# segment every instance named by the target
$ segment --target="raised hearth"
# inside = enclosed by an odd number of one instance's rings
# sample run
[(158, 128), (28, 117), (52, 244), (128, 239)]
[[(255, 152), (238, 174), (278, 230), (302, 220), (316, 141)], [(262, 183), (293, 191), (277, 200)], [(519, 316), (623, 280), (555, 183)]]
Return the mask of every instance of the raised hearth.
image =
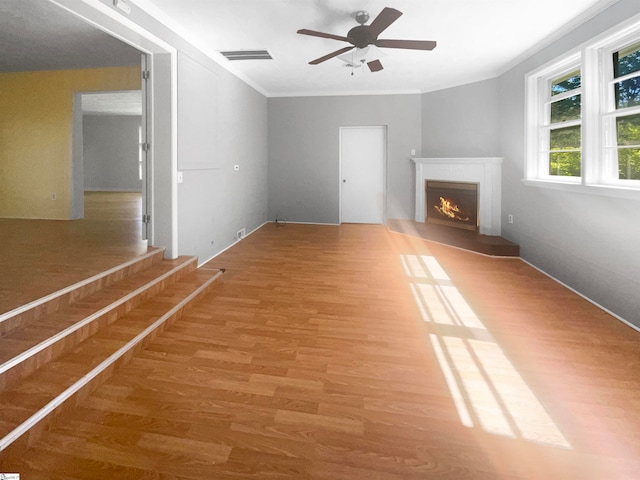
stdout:
[(400, 233), (450, 246), (491, 256), (519, 257), (519, 245), (509, 241), (499, 236), (494, 236), (484, 235), (468, 230), (459, 229), (431, 223), (417, 222), (411, 220), (395, 219), (389, 219), (386, 226), (392, 231)]

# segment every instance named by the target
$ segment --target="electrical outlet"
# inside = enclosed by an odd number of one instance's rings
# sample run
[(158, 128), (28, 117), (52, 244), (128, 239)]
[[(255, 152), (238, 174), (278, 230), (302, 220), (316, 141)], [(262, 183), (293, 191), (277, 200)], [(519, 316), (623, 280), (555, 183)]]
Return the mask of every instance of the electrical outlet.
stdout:
[(245, 232), (245, 228), (242, 228), (242, 229), (238, 231), (236, 236), (236, 240), (240, 240), (244, 238), (246, 233)]
[(514, 218), (512, 214), (509, 214), (508, 217), (508, 222), (509, 224), (513, 224), (514, 222)]
[(56, 194), (55, 192), (51, 194), (51, 200), (55, 201), (56, 199), (57, 201), (57, 192)]

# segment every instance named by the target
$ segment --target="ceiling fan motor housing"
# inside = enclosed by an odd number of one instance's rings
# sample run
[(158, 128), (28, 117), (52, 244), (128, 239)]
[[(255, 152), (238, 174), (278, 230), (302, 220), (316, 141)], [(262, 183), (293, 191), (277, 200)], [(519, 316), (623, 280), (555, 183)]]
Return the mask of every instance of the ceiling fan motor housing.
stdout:
[(353, 28), (348, 32), (347, 37), (349, 40), (349, 42), (358, 48), (364, 48), (376, 41), (376, 38), (371, 33), (368, 26), (364, 25), (360, 25)]

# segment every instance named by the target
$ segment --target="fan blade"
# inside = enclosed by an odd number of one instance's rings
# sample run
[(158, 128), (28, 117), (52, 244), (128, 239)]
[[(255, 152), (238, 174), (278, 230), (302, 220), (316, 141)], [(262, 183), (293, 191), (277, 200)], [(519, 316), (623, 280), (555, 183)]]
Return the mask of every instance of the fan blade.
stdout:
[(354, 47), (352, 46), (348, 46), (350, 47), (345, 47), (336, 51), (319, 58), (316, 59), (309, 62), (309, 64), (314, 65), (316, 65), (330, 59), (347, 52), (353, 49)]
[(301, 29), (296, 32), (300, 34), (318, 37), (350, 42), (350, 41), (347, 37), (330, 34), (311, 30), (305, 29)]
[(390, 48), (406, 49), (427, 50), (433, 50), (437, 45), (435, 41), (426, 41), (404, 40), (386, 40), (378, 40), (374, 43), (377, 47)]
[(383, 69), (383, 67), (380, 61), (381, 60), (374, 60), (367, 63), (367, 64), (371, 72), (375, 72), (379, 71)]
[(373, 38), (377, 38), (377, 36), (387, 28), (401, 16), (403, 13), (393, 8), (385, 7), (381, 12), (372, 22), (369, 27), (369, 31)]

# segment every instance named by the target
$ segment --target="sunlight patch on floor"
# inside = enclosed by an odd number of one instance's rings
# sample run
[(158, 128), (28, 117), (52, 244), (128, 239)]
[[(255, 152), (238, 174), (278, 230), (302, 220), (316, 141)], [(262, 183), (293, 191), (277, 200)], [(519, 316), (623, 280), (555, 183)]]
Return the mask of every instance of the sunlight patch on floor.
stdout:
[(434, 257), (430, 256), (402, 255), (401, 259), (405, 272), (410, 279), (414, 298), (424, 320), (432, 325), (431, 342), (462, 424), (471, 428), (477, 426), (489, 433), (569, 449), (571, 446), (525, 381), (480, 319), (474, 312)]

